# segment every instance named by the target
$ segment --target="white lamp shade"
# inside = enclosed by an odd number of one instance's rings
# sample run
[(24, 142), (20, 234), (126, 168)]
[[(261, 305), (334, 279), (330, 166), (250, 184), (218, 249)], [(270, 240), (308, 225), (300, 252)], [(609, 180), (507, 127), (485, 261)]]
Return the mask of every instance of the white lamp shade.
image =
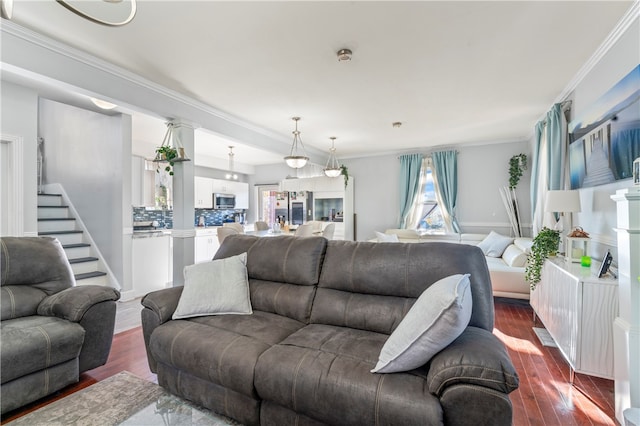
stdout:
[(559, 213), (570, 212), (580, 212), (581, 210), (579, 191), (575, 190), (551, 190), (546, 193), (545, 208), (545, 212), (555, 212)]
[(304, 156), (297, 156), (291, 155), (283, 158), (285, 159), (287, 165), (292, 168), (300, 168), (304, 167), (309, 159), (308, 157)]
[(323, 170), (325, 171), (324, 172), (327, 177), (336, 177), (340, 176), (341, 172), (341, 169), (339, 168), (327, 168)]

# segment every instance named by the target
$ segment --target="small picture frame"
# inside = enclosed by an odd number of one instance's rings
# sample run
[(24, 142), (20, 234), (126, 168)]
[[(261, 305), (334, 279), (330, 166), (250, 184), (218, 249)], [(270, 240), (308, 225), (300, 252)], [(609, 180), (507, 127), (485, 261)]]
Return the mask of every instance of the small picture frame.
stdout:
[(634, 185), (640, 185), (640, 157), (639, 157), (634, 160), (633, 165), (633, 181)]
[(612, 261), (612, 257), (609, 251), (607, 251), (602, 261), (598, 275), (598, 278), (602, 278), (607, 272), (610, 266)]

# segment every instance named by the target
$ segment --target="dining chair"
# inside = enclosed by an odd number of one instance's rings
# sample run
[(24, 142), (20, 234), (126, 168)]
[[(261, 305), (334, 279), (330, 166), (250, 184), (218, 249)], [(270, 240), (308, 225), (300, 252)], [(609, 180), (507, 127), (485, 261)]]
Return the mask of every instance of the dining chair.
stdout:
[(326, 226), (322, 232), (322, 236), (329, 240), (331, 240), (333, 237), (335, 229), (335, 223), (330, 223), (330, 224)]
[(312, 236), (313, 234), (313, 229), (311, 225), (309, 224), (302, 224), (304, 225), (299, 225), (296, 230), (294, 236), (299, 237), (303, 237)]
[(262, 231), (269, 230), (269, 226), (267, 222), (263, 221), (256, 221), (254, 225), (254, 230), (257, 231)]
[(235, 227), (227, 226), (223, 226), (223, 227), (217, 229), (217, 237), (220, 244), (222, 244), (222, 243), (227, 236), (235, 234), (240, 234), (240, 233)]
[(228, 223), (223, 223), (223, 228), (226, 227), (228, 227), (234, 229), (239, 233), (244, 233), (244, 228), (242, 224), (234, 222), (226, 222)]

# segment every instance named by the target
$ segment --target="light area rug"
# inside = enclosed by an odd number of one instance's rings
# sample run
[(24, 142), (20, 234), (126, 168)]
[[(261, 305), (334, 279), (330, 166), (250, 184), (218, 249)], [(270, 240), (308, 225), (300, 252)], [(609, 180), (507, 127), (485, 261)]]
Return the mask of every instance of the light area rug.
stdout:
[(116, 375), (99, 382), (8, 423), (12, 426), (94, 426), (129, 425), (139, 426), (152, 425), (164, 425), (181, 426), (200, 425), (223, 426), (240, 424), (232, 420), (172, 395), (157, 384), (144, 380), (128, 372), (121, 372)]
[(536, 335), (543, 346), (552, 347), (557, 347), (556, 343), (555, 342), (547, 330), (544, 328), (533, 327), (533, 330)]

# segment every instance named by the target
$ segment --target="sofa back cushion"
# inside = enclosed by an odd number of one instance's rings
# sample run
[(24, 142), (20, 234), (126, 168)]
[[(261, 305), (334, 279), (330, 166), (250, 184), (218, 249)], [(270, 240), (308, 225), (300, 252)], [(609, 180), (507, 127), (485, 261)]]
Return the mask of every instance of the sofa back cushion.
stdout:
[(2, 320), (32, 315), (36, 314), (39, 303), (46, 297), (73, 286), (75, 282), (73, 272), (60, 243), (57, 239), (49, 237), (1, 237), (0, 242), (0, 256), (1, 316)]
[(424, 290), (442, 278), (455, 274), (470, 274), (473, 307), (470, 325), (492, 331), (494, 318), (492, 291), (488, 268), (482, 251), (475, 246), (439, 242), (416, 244), (405, 243), (383, 244), (367, 242), (329, 241), (311, 314), (311, 322), (354, 328), (389, 334), (394, 330)]
[(213, 258), (219, 259), (247, 252), (247, 267), (251, 296), (251, 304), (254, 310), (270, 312), (289, 317), (308, 324), (312, 305), (328, 240), (321, 237), (309, 237), (301, 238), (289, 236), (261, 237), (240, 234), (227, 236)]

